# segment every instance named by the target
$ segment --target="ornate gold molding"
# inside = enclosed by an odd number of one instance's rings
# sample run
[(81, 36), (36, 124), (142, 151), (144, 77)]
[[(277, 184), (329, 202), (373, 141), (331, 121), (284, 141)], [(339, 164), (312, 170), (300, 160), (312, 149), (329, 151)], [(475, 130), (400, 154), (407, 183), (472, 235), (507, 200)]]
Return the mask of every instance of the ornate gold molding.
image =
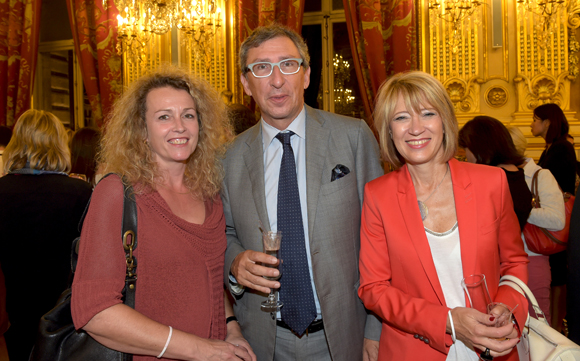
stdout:
[(479, 97), (480, 99), (480, 87), (482, 83), (482, 78), (474, 77), (466, 81), (459, 78), (455, 77), (449, 79), (445, 82), (443, 84), (448, 93), (457, 113), (458, 117), (463, 113), (470, 113), (479, 112), (480, 106)]
[(539, 105), (546, 103), (556, 103), (563, 109), (568, 110), (569, 106), (570, 82), (567, 78), (567, 71), (556, 76), (550, 75), (546, 71), (531, 78), (521, 74), (514, 78), (514, 82), (516, 85), (516, 90), (519, 96), (518, 108), (518, 112), (530, 112)]
[(500, 86), (494, 86), (489, 88), (486, 92), (484, 96), (486, 103), (491, 107), (495, 108), (499, 108), (505, 105), (509, 98), (509, 92), (504, 87)]

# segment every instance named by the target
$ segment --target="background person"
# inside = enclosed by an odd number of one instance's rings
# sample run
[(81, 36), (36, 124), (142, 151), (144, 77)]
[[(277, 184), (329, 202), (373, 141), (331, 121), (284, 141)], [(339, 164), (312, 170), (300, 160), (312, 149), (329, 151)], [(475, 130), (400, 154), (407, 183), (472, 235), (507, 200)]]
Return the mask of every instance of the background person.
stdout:
[(580, 259), (580, 202), (575, 202), (571, 215), (570, 224), (570, 229), (567, 252), (568, 252), (568, 261), (569, 266), (568, 273), (567, 313), (566, 317), (568, 328), (568, 338), (578, 344), (580, 344), (580, 307), (577, 306), (580, 305), (580, 262), (577, 261)]
[(229, 119), (233, 126), (235, 135), (240, 134), (251, 127), (257, 123), (256, 117), (254, 113), (246, 106), (242, 104), (235, 103), (228, 105), (227, 111)]
[[(531, 224), (545, 228), (551, 231), (558, 231), (564, 228), (565, 224), (565, 211), (562, 193), (553, 175), (548, 170), (544, 170), (538, 174), (537, 185), (538, 192), (541, 202), (541, 208), (532, 208), (527, 221)], [(529, 275), (528, 285), (538, 302), (548, 321), (551, 322), (550, 305), (550, 291), (551, 275), (549, 261), (549, 257), (539, 254), (530, 251), (525, 243), (525, 239), (522, 234), (525, 249), (529, 259), (528, 269)], [(524, 135), (519, 128), (511, 126), (508, 130), (512, 138), (517, 151), (523, 156), (527, 147), (527, 141)], [(533, 177), (536, 171), (542, 169), (530, 158), (526, 158), (523, 168), (526, 182), (530, 190)], [(530, 315), (536, 314), (530, 309), (529, 311)]]
[[(576, 163), (576, 173), (575, 190), (577, 191), (578, 186), (580, 183), (580, 161), (577, 160)], [(567, 133), (566, 138), (574, 147), (575, 142), (574, 138), (572, 135), (568, 134)]]
[[(527, 258), (520, 240), (518, 221), (514, 212), (505, 173), (497, 168), (461, 162), (453, 159), (457, 146), (457, 123), (452, 102), (440, 82), (431, 75), (421, 72), (407, 72), (390, 77), (380, 88), (374, 115), (384, 159), (392, 164), (397, 170), (368, 183), (365, 188), (362, 216), (360, 263), (361, 280), (359, 294), (366, 307), (377, 314), (383, 321), (378, 360), (478, 360), (478, 355), (472, 350), (486, 351), (501, 360), (519, 360), (514, 347), (519, 340), (519, 331), (510, 323), (504, 327), (493, 328), (496, 312), (491, 316), (466, 307), (466, 298), (461, 286), (461, 278), (476, 274), (485, 274), (492, 301), (501, 302), (513, 309), (516, 322), (523, 327), (527, 314), (527, 300), (509, 286), (498, 287), (501, 275), (511, 274), (527, 282)], [(458, 335), (455, 344), (450, 336), (454, 331)], [(493, 338), (508, 338), (502, 342)]]
[[(8, 360), (8, 357), (5, 342), (3, 334), (5, 333), (9, 326), (9, 321), (8, 316), (6, 312), (6, 292), (4, 278), (0, 265), (0, 361)], [(5, 148), (9, 142), (12, 135), (12, 130), (5, 126), (0, 126), (0, 176), (4, 175), (3, 166), (3, 161), (2, 154)]]
[[(224, 160), (225, 176), (222, 194), (228, 242), (225, 265), (226, 281), (237, 298), (234, 309), (244, 333), (260, 360), (343, 361), (376, 360), (380, 325), (374, 316), (368, 315), (356, 293), (359, 280), (358, 263), (360, 212), (364, 184), (382, 174), (377, 143), (365, 122), (304, 106), (304, 90), (310, 83), (309, 53), (303, 39), (296, 33), (279, 25), (258, 28), (245, 40), (240, 49), (241, 80), (245, 91), (260, 107), (262, 118), (258, 124), (236, 137)], [(282, 276), (279, 281), (267, 281), (263, 276), (277, 277), (278, 270), (257, 264), (279, 264), (277, 259), (262, 252), (260, 224), (267, 230), (282, 231), (281, 252)], [(281, 312), (272, 315), (261, 310), (260, 303), (265, 300), (270, 288), (280, 289)]]
[[(575, 194), (576, 166), (576, 156), (573, 145), (565, 138), (569, 131), (569, 124), (561, 108), (556, 104), (549, 103), (538, 106), (533, 112), (533, 120), (531, 124), (531, 131), (534, 136), (540, 136), (546, 141), (546, 148), (542, 153), (538, 163), (540, 167), (550, 170), (563, 192)], [(567, 256), (565, 251), (549, 256), (552, 276), (551, 303), (552, 325), (557, 331), (562, 331), (562, 321), (566, 313)]]
[(67, 287), (70, 270), (70, 244), (79, 234), (78, 224), (93, 190), (88, 183), (68, 177), (67, 173), (70, 169), (70, 155), (66, 131), (60, 120), (50, 112), (29, 109), (17, 121), (12, 139), (4, 151), (4, 169), (7, 174), (0, 179), (0, 262), (5, 278), (7, 295), (6, 306), (11, 325), (5, 335), (9, 356), (12, 361), (27, 360), (35, 340), (40, 317), (54, 306), (61, 292)]
[(242, 336), (237, 321), (226, 323), (226, 316), (233, 315), (230, 304), (224, 301), (223, 276), (224, 253), (226, 248), (225, 225), (219, 191), (222, 178), (222, 170), (219, 158), (229, 130), (225, 109), (216, 91), (205, 82), (179, 69), (168, 68), (143, 77), (133, 83), (116, 104), (103, 136), (101, 157), (105, 173), (113, 172), (124, 178), (134, 189), (138, 213), (137, 246), (136, 251), (138, 283), (134, 310), (122, 303), (121, 296), (126, 273), (125, 256), (120, 237), (123, 203), (123, 186), (120, 177), (111, 176), (100, 181), (94, 192), (81, 235), (78, 264), (73, 285), (71, 306), (74, 323), (107, 347), (135, 355), (134, 360), (152, 360), (154, 356), (183, 360), (256, 360), (249, 346)]
[(85, 127), (78, 130), (73, 136), (71, 143), (71, 173), (85, 176), (87, 182), (94, 186), (96, 185), (96, 177), (97, 163), (96, 159), (98, 150), (101, 133), (99, 129), (90, 127)]
[(12, 136), (12, 130), (8, 127), (4, 126), (0, 126), (0, 176), (4, 175), (3, 159), (2, 155), (5, 148), (8, 144), (9, 143)]
[(546, 141), (546, 148), (542, 153), (538, 165), (545, 169), (548, 169), (555, 177), (563, 191), (574, 194), (576, 158), (576, 154), (572, 145), (566, 138), (569, 131), (569, 124), (561, 108), (556, 104), (542, 104), (533, 110), (533, 121), (531, 125), (531, 131), (533, 136), (540, 136)]
[(521, 230), (523, 230), (532, 209), (532, 196), (525, 178), (524, 171), (521, 167), (525, 161), (525, 157), (516, 150), (510, 135), (507, 129), (501, 122), (494, 118), (486, 116), (477, 116), (465, 124), (459, 132), (459, 146), (465, 149), (467, 161), (471, 163), (483, 164), (498, 167), (503, 169), (506, 175), (512, 200)]

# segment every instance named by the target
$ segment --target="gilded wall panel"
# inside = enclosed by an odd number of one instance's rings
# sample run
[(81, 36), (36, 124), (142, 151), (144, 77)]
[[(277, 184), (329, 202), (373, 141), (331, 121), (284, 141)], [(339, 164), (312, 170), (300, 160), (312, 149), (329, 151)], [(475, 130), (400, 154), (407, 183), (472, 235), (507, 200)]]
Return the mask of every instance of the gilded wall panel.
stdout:
[(580, 25), (580, 0), (567, 0), (549, 20), (537, 10), (537, 0), (491, 0), (458, 2), (465, 8), (476, 5), (478, 10), (461, 20), (454, 23), (444, 19), (444, 13), (458, 4), (456, 0), (422, 0), (419, 11), (421, 43), (421, 69), (434, 75), (443, 83), (453, 102), (461, 125), (475, 116), (482, 114), (493, 116), (505, 124), (519, 127), (528, 138), (530, 156), (538, 158), (544, 147), (544, 139), (532, 137), (530, 130), (533, 109), (539, 105), (550, 102), (559, 104), (564, 111), (570, 123), (570, 132), (573, 136), (580, 137), (580, 123), (577, 116), (579, 106), (572, 103), (572, 92), (579, 87), (575, 83), (578, 73), (580, 43), (575, 36)]

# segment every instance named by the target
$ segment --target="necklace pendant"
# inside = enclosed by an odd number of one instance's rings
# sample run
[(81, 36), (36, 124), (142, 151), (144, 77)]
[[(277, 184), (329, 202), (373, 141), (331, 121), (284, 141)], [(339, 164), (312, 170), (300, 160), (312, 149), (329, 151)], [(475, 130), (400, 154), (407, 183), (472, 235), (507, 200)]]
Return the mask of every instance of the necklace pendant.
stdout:
[(418, 205), (421, 217), (423, 221), (427, 218), (428, 214), (428, 209), (427, 207), (422, 201), (418, 200)]

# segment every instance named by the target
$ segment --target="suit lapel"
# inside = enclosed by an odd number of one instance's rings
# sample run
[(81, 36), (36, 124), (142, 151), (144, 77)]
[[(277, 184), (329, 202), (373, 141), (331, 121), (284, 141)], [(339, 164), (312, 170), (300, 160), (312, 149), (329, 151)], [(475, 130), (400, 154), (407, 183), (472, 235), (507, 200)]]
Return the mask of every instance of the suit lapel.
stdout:
[(248, 138), (246, 142), (248, 147), (243, 155), (244, 161), (248, 171), (252, 193), (253, 197), (260, 221), (269, 232), (270, 226), (266, 205), (266, 201), (264, 179), (264, 167), (262, 137), (261, 125), (260, 122), (250, 130), (252, 133)]
[(441, 304), (445, 305), (446, 303), (442, 289), (439, 281), (429, 245), (425, 232), (418, 206), (416, 194), (413, 183), (406, 165), (399, 171), (398, 193), (398, 197), (400, 209), (402, 215), (410, 238), (414, 246), (421, 263), (421, 265), (431, 284)]
[(330, 130), (323, 127), (325, 121), (320, 119), (312, 108), (306, 106), (306, 171), (307, 193), (308, 229), (311, 244), (314, 241), (313, 232), (318, 202), (320, 188), (322, 183), (322, 177), (329, 145)]
[(456, 211), (458, 221), (461, 249), (461, 253), (463, 273), (464, 277), (471, 275), (476, 274), (477, 248), (478, 237), (477, 230), (477, 209), (476, 200), (471, 179), (469, 175), (457, 160), (454, 159), (449, 162), (454, 194)]

